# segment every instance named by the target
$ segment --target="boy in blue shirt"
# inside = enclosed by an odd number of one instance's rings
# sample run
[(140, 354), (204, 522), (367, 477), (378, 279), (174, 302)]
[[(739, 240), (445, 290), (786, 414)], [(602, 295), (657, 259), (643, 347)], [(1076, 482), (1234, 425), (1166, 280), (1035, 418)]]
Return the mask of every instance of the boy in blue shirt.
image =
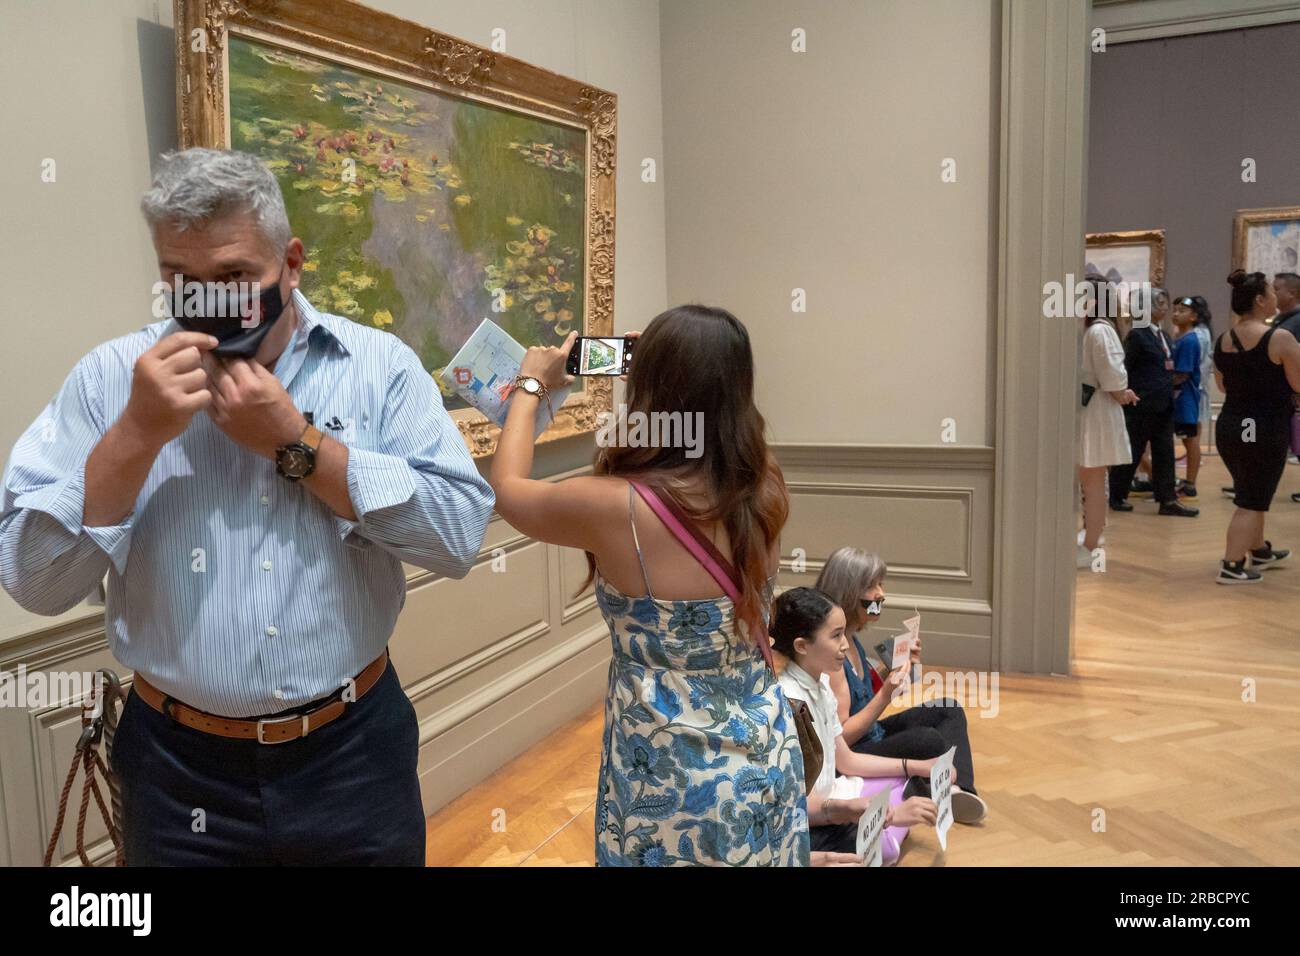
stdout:
[(1197, 316), (1193, 310), (1174, 310), (1173, 320), (1178, 336), (1174, 343), (1173, 356), (1174, 386), (1174, 433), (1183, 440), (1186, 451), (1186, 479), (1180, 483), (1177, 493), (1180, 498), (1197, 498), (1196, 482), (1202, 458), (1199, 436), (1201, 366), (1201, 347), (1199, 337), (1193, 332)]

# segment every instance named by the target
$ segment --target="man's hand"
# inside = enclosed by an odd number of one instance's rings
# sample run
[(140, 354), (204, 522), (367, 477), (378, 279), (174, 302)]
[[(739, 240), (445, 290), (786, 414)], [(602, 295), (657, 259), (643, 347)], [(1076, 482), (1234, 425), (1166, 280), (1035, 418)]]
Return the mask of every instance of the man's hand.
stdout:
[(207, 356), (204, 365), (212, 382), (212, 400), (208, 413), (213, 422), (233, 441), (265, 458), (274, 459), (278, 447), (297, 441), (305, 430), (307, 422), (277, 377), (259, 363), (240, 358), (224, 360), (214, 356)]
[(137, 359), (134, 367), (131, 391), (121, 422), (144, 442), (159, 448), (184, 432), (194, 414), (212, 403), (213, 396), (203, 362), (207, 352), (218, 344), (216, 337), (196, 332), (179, 332), (164, 337)]

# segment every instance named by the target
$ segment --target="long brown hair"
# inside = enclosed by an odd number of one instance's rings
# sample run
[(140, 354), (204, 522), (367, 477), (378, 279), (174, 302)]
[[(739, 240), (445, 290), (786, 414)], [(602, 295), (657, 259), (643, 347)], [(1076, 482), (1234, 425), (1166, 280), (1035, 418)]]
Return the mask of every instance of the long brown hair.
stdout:
[[(593, 474), (631, 478), (654, 473), (654, 484), (671, 495), (689, 516), (701, 522), (721, 521), (729, 536), (732, 563), (741, 579), (741, 598), (736, 607), (737, 619), (744, 622), (751, 636), (763, 618), (764, 590), (768, 576), (767, 555), (788, 518), (789, 499), (784, 480), (765, 440), (765, 423), (753, 400), (754, 371), (750, 340), (744, 325), (732, 314), (720, 308), (692, 304), (671, 308), (657, 316), (637, 339), (626, 388), (627, 414), (681, 413), (682, 419), (702, 412), (702, 433), (699, 457), (688, 457), (686, 447), (631, 447), (612, 444), (597, 449)], [(701, 482), (710, 505), (702, 510), (681, 501), (680, 491)], [(587, 552), (589, 574), (579, 593), (593, 582), (596, 569), (595, 557)]]

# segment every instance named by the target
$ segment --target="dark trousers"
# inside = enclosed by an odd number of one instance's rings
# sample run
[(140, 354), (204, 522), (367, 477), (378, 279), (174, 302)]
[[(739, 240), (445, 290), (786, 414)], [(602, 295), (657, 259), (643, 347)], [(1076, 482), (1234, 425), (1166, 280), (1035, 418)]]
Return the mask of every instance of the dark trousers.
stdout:
[(417, 773), (418, 723), (391, 663), (379, 681), (337, 719), (304, 738), (276, 745), (215, 736), (184, 726), (157, 712), (134, 693), (128, 696), (114, 742), (111, 763), (121, 782), (127, 865), (241, 865), (424, 865), (425, 823)]
[(973, 763), (966, 719), (963, 709), (954, 701), (946, 698), (910, 708), (879, 721), (886, 734), (882, 739), (871, 743), (865, 737), (850, 746), (855, 752), (893, 758), (903, 758), (925, 760), (940, 756), (956, 746), (953, 762), (956, 784), (964, 790), (975, 794)]
[(1144, 409), (1144, 403), (1124, 406), (1124, 415), (1132, 453), (1132, 462), (1128, 465), (1112, 466), (1109, 470), (1109, 497), (1112, 502), (1121, 502), (1127, 499), (1135, 472), (1147, 444), (1150, 443), (1153, 496), (1158, 503), (1176, 502), (1174, 443), (1173, 434), (1173, 404), (1169, 403), (1159, 411)]
[(810, 842), (810, 850), (856, 854), (858, 822), (813, 826), (809, 828)]

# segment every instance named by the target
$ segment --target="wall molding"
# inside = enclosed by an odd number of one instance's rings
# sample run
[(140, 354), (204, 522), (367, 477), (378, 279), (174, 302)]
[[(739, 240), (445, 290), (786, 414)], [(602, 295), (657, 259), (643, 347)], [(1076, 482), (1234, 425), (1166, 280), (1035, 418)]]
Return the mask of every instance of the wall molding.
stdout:
[(990, 446), (944, 445), (902, 445), (855, 443), (808, 443), (774, 442), (770, 446), (783, 468), (807, 468), (840, 467), (904, 469), (909, 468), (934, 468), (992, 470), (995, 460), (995, 449)]
[[(892, 498), (935, 501), (945, 499), (959, 502), (964, 506), (963, 541), (961, 546), (963, 560), (961, 569), (890, 563), (890, 575), (909, 578), (970, 582), (973, 578), (973, 517), (976, 491), (973, 487), (859, 483), (793, 481), (786, 484), (792, 496), (796, 494), (885, 499)], [(820, 571), (825, 561), (806, 561), (806, 570)]]
[(1091, 26), (1105, 29), (1107, 44), (1131, 42), (1194, 34), (1250, 28), (1288, 22), (1300, 21), (1300, 3), (1271, 0), (1093, 0)]
[[(946, 613), (986, 618), (992, 617), (992, 607), (987, 601), (975, 599), (951, 598), (941, 596), (912, 594), (890, 591), (888, 598), (888, 604), (891, 609), (913, 609), (924, 612)], [(808, 562), (804, 573), (811, 572), (814, 568), (819, 571), (823, 562)], [(795, 573), (789, 562), (783, 559), (781, 563), (781, 570)], [(789, 587), (777, 587), (773, 593), (778, 594)], [(894, 566), (890, 565), (890, 576), (894, 574)]]
[(49, 628), (12, 638), (0, 644), (0, 670), (13, 671), (20, 665), (25, 665), (28, 671), (52, 669), (61, 664), (108, 650), (104, 614), (79, 619)]
[(608, 638), (608, 629), (603, 621), (578, 633), (545, 652), (531, 659), (501, 678), (475, 691), (422, 719), (420, 723), (420, 746), (424, 747), (449, 730), (471, 719), (530, 683), (545, 677), (567, 662)]

